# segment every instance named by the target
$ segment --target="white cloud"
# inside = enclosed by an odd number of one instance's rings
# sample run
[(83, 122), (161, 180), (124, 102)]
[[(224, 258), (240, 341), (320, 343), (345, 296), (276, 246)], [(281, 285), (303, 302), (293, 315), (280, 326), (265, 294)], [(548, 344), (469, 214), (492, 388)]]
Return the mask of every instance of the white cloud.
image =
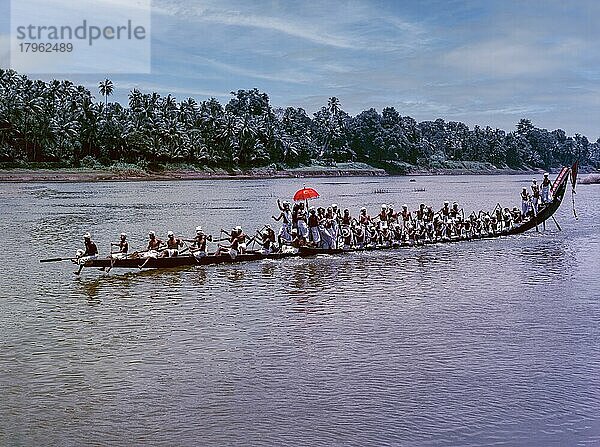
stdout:
[(280, 11), (279, 15), (272, 12), (256, 14), (252, 12), (252, 4), (248, 3), (227, 7), (224, 2), (218, 2), (214, 7), (210, 1), (204, 1), (199, 4), (183, 0), (163, 0), (155, 2), (153, 9), (155, 13), (189, 20), (218, 25), (253, 28), (281, 34), (316, 44), (341, 49), (371, 51), (413, 50), (427, 41), (424, 30), (418, 25), (396, 17), (390, 17), (381, 13), (371, 5), (360, 2), (347, 3), (342, 6), (334, 2), (314, 5), (295, 14), (289, 11)]
[(443, 59), (448, 65), (471, 74), (497, 77), (545, 74), (564, 68), (567, 61), (571, 60), (575, 54), (585, 48), (585, 43), (577, 39), (567, 39), (557, 42), (548, 42), (540, 41), (539, 37), (532, 33), (518, 32), (499, 38), (477, 42), (470, 42), (451, 51), (445, 55)]

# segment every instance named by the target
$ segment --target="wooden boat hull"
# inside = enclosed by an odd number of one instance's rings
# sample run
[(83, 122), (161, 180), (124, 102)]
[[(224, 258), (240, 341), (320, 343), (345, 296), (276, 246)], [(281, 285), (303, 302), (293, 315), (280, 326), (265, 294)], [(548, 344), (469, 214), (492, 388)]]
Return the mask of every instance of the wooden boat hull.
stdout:
[(570, 168), (563, 168), (553, 186), (553, 200), (548, 204), (541, 206), (536, 217), (531, 218), (509, 230), (494, 234), (479, 235), (469, 238), (450, 238), (442, 240), (416, 243), (395, 243), (385, 246), (369, 246), (361, 249), (357, 248), (347, 249), (328, 249), (304, 247), (300, 248), (297, 252), (264, 254), (256, 252), (241, 254), (232, 259), (227, 253), (219, 256), (209, 255), (199, 258), (189, 255), (173, 257), (157, 258), (98, 259), (87, 261), (84, 266), (108, 269), (117, 268), (140, 269), (165, 269), (192, 266), (239, 263), (269, 259), (277, 260), (292, 257), (309, 257), (324, 254), (332, 255), (363, 251), (397, 249), (432, 244), (498, 237), (520, 234), (539, 226), (552, 217), (561, 205), (567, 186)]
[(247, 253), (241, 254), (233, 258), (227, 254), (216, 256), (210, 255), (199, 258), (189, 255), (172, 257), (112, 259), (110, 258), (90, 260), (85, 263), (85, 267), (112, 268), (125, 268), (136, 269), (134, 268), (161, 269), (176, 268), (185, 266), (208, 265), (231, 263), (237, 263), (262, 260), (265, 259), (281, 259), (298, 255), (294, 253), (274, 253), (270, 254), (254, 253)]

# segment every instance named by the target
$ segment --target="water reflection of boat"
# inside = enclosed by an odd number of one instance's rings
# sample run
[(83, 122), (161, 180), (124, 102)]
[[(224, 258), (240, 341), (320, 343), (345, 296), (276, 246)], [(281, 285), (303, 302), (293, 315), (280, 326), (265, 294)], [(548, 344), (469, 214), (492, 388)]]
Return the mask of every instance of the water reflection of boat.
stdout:
[(227, 254), (215, 255), (209, 255), (198, 258), (192, 255), (159, 258), (141, 259), (137, 258), (117, 259), (106, 258), (87, 261), (84, 267), (104, 268), (108, 269), (117, 268), (142, 269), (162, 269), (202, 265), (226, 264), (265, 260), (267, 259), (276, 260), (292, 257), (309, 257), (321, 254), (342, 254), (360, 251), (399, 249), (421, 245), (456, 242), (475, 239), (492, 238), (519, 234), (538, 227), (553, 216), (562, 203), (568, 182), (571, 169), (575, 172), (572, 178), (574, 183), (576, 174), (576, 166), (574, 168), (563, 168), (551, 187), (552, 201), (540, 207), (537, 214), (507, 230), (494, 233), (489, 233), (484, 236), (462, 237), (456, 237), (432, 241), (421, 241), (417, 244), (408, 242), (396, 243), (386, 246), (374, 246), (361, 249), (356, 248), (346, 249), (329, 249), (302, 247), (296, 252), (266, 254), (258, 252), (248, 252), (240, 254), (233, 258)]

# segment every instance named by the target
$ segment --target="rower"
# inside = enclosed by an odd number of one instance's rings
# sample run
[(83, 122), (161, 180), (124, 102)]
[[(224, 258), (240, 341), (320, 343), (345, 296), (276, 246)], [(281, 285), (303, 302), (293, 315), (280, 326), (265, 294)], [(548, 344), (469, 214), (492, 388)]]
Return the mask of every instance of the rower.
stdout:
[(149, 239), (146, 252), (141, 254), (140, 257), (145, 258), (157, 258), (159, 250), (163, 244), (162, 240), (157, 238), (154, 231), (150, 231), (148, 234)]
[(544, 173), (544, 177), (542, 183), (541, 196), (541, 200), (542, 204), (547, 204), (550, 200), (550, 192), (551, 182), (549, 179), (549, 173)]
[(510, 209), (507, 207), (505, 207), (502, 214), (503, 218), (504, 226), (504, 230), (510, 230), (512, 227), (512, 215)]
[(320, 236), (319, 227), (319, 219), (317, 215), (314, 207), (309, 208), (308, 224), (308, 228), (309, 240), (314, 246), (318, 246), (321, 240)]
[(354, 231), (354, 242), (356, 246), (358, 249), (362, 249), (365, 247), (366, 241), (365, 230), (365, 226), (359, 224), (355, 226)]
[[(235, 240), (237, 241), (237, 249), (240, 254), (244, 254), (246, 252), (247, 246), (246, 244), (247, 236), (243, 231), (241, 226), (238, 226), (235, 228), (236, 234)], [(233, 231), (232, 234), (233, 236)]]
[(337, 248), (338, 240), (340, 236), (340, 229), (341, 213), (339, 209), (337, 204), (333, 203), (331, 207), (331, 218), (330, 216), (331, 224), (331, 234), (333, 238), (333, 248)]
[(349, 225), (345, 225), (341, 227), (341, 236), (343, 247), (343, 249), (348, 249), (352, 248), (353, 242), (353, 234)]
[(448, 201), (444, 201), (444, 204), (441, 210), (440, 211), (440, 215), (441, 215), (444, 222), (447, 222), (450, 216), (450, 212), (449, 203)]
[[(334, 211), (333, 206), (332, 207), (328, 207), (326, 211), (324, 225), (325, 233), (329, 235), (330, 239), (329, 244), (330, 248), (336, 249), (339, 236), (339, 224), (338, 220), (340, 216), (338, 215), (339, 211)], [(338, 206), (334, 204), (336, 207)]]
[(389, 206), (388, 204), (388, 228), (392, 224), (396, 222), (398, 222), (398, 217), (399, 213), (395, 213), (393, 207), (394, 206), (390, 204)]
[(394, 243), (399, 244), (402, 242), (404, 233), (403, 231), (404, 227), (398, 223), (396, 223), (391, 225), (392, 241)]
[(359, 224), (363, 229), (363, 230), (367, 228), (371, 222), (371, 218), (367, 213), (367, 211), (365, 207), (360, 208), (359, 220)]
[(345, 208), (347, 209), (344, 209), (342, 218), (341, 219), (341, 226), (344, 227), (350, 227), (354, 219), (351, 217), (349, 209)]
[(457, 202), (453, 202), (452, 208), (450, 210), (450, 217), (454, 219), (455, 219), (460, 215), (462, 210), (459, 209), (459, 206)]
[(427, 208), (424, 216), (426, 221), (431, 222), (433, 222), (435, 213), (433, 211), (432, 206), (428, 206)]
[(372, 224), (367, 228), (365, 233), (366, 235), (367, 240), (367, 244), (372, 246), (376, 246), (378, 242), (379, 234), (377, 227), (374, 223), (370, 223)]
[(205, 235), (203, 230), (201, 226), (197, 226), (195, 230), (197, 235), (193, 239), (189, 240), (184, 240), (187, 242), (191, 242), (192, 244), (190, 251), (196, 258), (200, 258), (206, 256), (206, 251), (207, 241), (212, 241), (212, 236)]
[(406, 228), (412, 218), (411, 212), (408, 209), (408, 204), (403, 204), (401, 214), (403, 222), (403, 226)]
[(503, 219), (502, 210), (502, 208), (500, 204), (498, 204), (495, 209), (494, 211), (497, 222), (502, 223)]
[(322, 219), (319, 231), (320, 230), (321, 244), (324, 249), (332, 249), (336, 248), (336, 243), (337, 235), (334, 228), (334, 222), (331, 208), (328, 208), (325, 215), (324, 219)]
[(282, 252), (289, 253), (296, 253), (300, 247), (304, 247), (308, 245), (305, 237), (299, 234), (298, 229), (292, 229), (291, 234), (292, 238), (290, 242), (284, 242), (284, 247), (282, 247)]
[(426, 211), (424, 203), (421, 203), (418, 210), (415, 212), (417, 220), (419, 221), (423, 221), (424, 220)]
[(306, 239), (309, 235), (309, 231), (307, 223), (307, 215), (304, 203), (302, 202), (298, 205), (297, 216), (297, 223), (298, 235)]
[(520, 223), (522, 219), (522, 214), (520, 210), (519, 210), (517, 206), (514, 206), (511, 213), (512, 215), (512, 219), (514, 223)]
[(183, 243), (181, 239), (175, 237), (173, 232), (169, 231), (167, 235), (167, 243), (166, 241), (167, 248), (163, 253), (163, 257), (174, 257), (178, 256), (179, 247), (183, 246)]
[(378, 246), (384, 246), (386, 247), (391, 245), (392, 243), (392, 234), (389, 230), (389, 226), (386, 226), (381, 229), (378, 240)]
[(233, 228), (230, 233), (225, 232), (227, 231), (222, 230), (225, 234), (229, 236), (228, 241), (229, 239), (230, 245), (228, 246), (219, 244), (217, 249), (214, 256), (219, 256), (223, 254), (229, 254), (232, 259), (235, 259), (236, 256), (241, 253), (240, 245), (240, 240), (245, 241), (246, 236), (243, 233), (240, 226)]
[(389, 219), (388, 212), (388, 205), (386, 204), (382, 204), (380, 213), (377, 215), (375, 219), (379, 219), (379, 229), (387, 228), (388, 224), (388, 217)]
[(332, 208), (333, 216), (335, 219), (341, 218), (341, 211), (338, 207), (338, 204), (334, 203), (333, 203), (331, 207)]
[(522, 218), (525, 219), (529, 211), (530, 202), (530, 198), (526, 187), (523, 187), (521, 193), (521, 197), (522, 201), (521, 204), (521, 208)]
[(78, 272), (73, 272), (77, 275), (80, 274), (84, 266), (87, 261), (96, 259), (98, 255), (98, 250), (96, 244), (91, 240), (91, 236), (89, 232), (88, 232), (83, 235), (84, 241), (85, 250), (81, 250), (81, 249), (77, 251), (76, 261), (79, 266)]
[(275, 244), (274, 246), (275, 238), (275, 232), (267, 225), (262, 232), (257, 231), (257, 237), (256, 241), (263, 247), (258, 251), (263, 254), (269, 254), (275, 252)]
[(282, 243), (282, 239), (289, 241), (291, 240), (292, 218), (292, 213), (290, 209), (290, 203), (284, 200), (283, 205), (278, 198), (277, 203), (280, 210), (280, 213), (278, 217), (272, 216), (273, 219), (277, 221), (282, 221), (282, 225), (279, 231), (278, 236), (278, 242), (281, 247)]
[[(111, 243), (111, 253), (111, 257), (115, 259), (122, 259), (127, 257), (128, 250), (128, 246), (127, 237), (126, 233), (120, 233), (120, 241), (117, 243)], [(118, 251), (113, 253), (112, 248), (114, 246), (118, 247)]]
[(534, 216), (537, 216), (538, 210), (538, 206), (540, 198), (540, 192), (539, 185), (537, 185), (537, 181), (534, 179), (532, 180), (531, 191), (532, 191), (531, 196), (531, 200), (532, 208)]

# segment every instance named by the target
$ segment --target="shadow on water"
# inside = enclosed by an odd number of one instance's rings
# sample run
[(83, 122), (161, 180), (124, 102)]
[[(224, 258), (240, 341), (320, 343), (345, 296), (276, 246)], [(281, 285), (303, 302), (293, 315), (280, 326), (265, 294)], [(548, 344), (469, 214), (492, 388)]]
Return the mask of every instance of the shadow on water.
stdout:
[[(115, 275), (103, 273), (97, 277), (91, 278), (82, 276), (75, 279), (75, 286), (74, 291), (76, 295), (83, 296), (88, 300), (88, 304), (93, 305), (101, 304), (103, 300), (120, 300), (139, 299), (143, 300), (152, 299), (160, 299), (180, 301), (181, 299), (184, 280), (182, 271), (174, 270), (168, 274), (164, 271), (156, 270), (147, 270), (138, 272), (127, 272)], [(199, 271), (200, 284), (206, 280), (206, 273)]]

